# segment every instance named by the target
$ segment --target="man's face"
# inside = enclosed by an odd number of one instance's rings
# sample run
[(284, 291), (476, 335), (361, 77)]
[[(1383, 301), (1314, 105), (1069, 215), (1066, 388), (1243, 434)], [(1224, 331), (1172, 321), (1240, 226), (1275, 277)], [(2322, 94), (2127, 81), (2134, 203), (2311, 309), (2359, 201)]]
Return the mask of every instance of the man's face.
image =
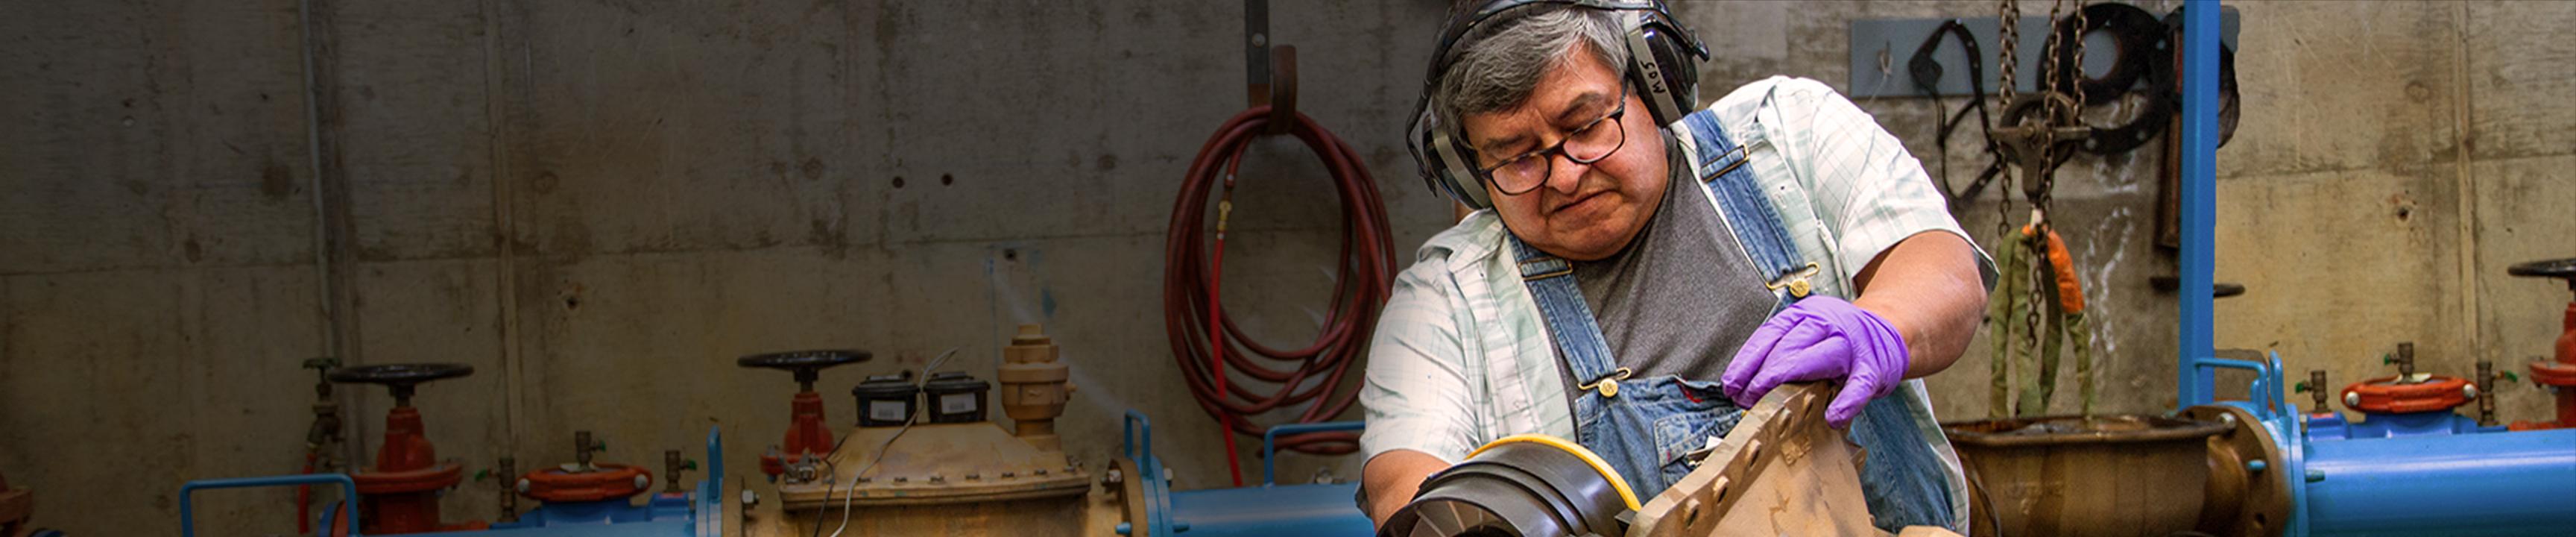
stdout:
[[(1639, 96), (1628, 95), (1626, 112), (1616, 121), (1626, 139), (1619, 149), (1591, 164), (1577, 163), (1560, 154), (1552, 154), (1547, 178), (1537, 189), (1510, 196), (1489, 181), (1486, 187), (1495, 210), (1510, 231), (1527, 244), (1553, 255), (1573, 260), (1597, 260), (1623, 250), (1655, 212), (1669, 180), (1665, 144), (1647, 106)], [(1616, 110), (1622, 93), (1619, 75), (1578, 44), (1559, 65), (1544, 73), (1529, 98), (1516, 108), (1462, 117), (1467, 142), (1476, 149), (1481, 167), (1558, 144), (1573, 130)]]

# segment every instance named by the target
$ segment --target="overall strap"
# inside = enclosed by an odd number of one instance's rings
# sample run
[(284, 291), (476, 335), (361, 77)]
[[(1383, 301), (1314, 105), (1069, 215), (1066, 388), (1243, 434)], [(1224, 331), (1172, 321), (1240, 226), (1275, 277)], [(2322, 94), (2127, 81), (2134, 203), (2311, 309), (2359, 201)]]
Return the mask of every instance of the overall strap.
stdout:
[(1766, 275), (1765, 287), (1774, 291), (1782, 307), (1812, 293), (1810, 280), (1819, 270), (1818, 264), (1804, 260), (1799, 254), (1777, 209), (1761, 191), (1761, 186), (1746, 165), (1749, 159), (1749, 146), (1736, 146), (1720, 125), (1715, 113), (1709, 110), (1701, 110), (1685, 116), (1679, 123), (1690, 132), (1698, 156), (1697, 173), (1727, 218), (1727, 226), (1743, 246), (1757, 269)]
[(1579, 389), (1606, 397), (1616, 397), (1617, 383), (1631, 373), (1617, 366), (1591, 311), (1576, 283), (1571, 262), (1543, 252), (1506, 233), (1506, 240), (1511, 244), (1522, 278), (1570, 370)]

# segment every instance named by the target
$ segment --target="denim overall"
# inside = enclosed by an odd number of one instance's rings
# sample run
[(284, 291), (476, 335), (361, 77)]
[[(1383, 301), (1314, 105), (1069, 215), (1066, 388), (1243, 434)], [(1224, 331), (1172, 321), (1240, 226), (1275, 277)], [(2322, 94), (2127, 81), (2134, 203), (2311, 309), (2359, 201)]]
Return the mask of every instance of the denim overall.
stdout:
[[(1509, 237), (1524, 281), (1581, 392), (1575, 399), (1577, 442), (1596, 452), (1623, 476), (1641, 498), (1659, 494), (1693, 469), (1682, 456), (1731, 430), (1743, 414), (1713, 382), (1674, 377), (1632, 378), (1630, 370), (1618, 366), (1575, 281), (1571, 264)], [(1891, 530), (1912, 525), (1954, 527), (1944, 467), (1917, 427), (1904, 402), (1891, 396), (1870, 401), (1849, 429), (1849, 438), (1867, 452), (1859, 477), (1876, 527)], [(1747, 155), (1729, 140), (1712, 111), (1700, 110), (1679, 122), (1692, 133), (1698, 158), (1696, 173), (1718, 204), (1724, 218), (1758, 270), (1775, 278), (1763, 283), (1778, 296), (1773, 313), (1806, 296), (1811, 289), (1806, 280), (1819, 266), (1800, 259), (1777, 212), (1744, 165)]]

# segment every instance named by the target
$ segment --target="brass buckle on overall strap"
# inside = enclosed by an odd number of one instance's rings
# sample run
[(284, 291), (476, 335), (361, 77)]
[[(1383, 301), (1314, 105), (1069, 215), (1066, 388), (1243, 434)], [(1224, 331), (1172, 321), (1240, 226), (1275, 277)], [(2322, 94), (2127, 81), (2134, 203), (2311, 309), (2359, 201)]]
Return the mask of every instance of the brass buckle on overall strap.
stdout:
[(1817, 263), (1809, 262), (1801, 269), (1765, 283), (1766, 290), (1777, 291), (1785, 287), (1793, 298), (1803, 298), (1811, 294), (1813, 289), (1810, 278), (1820, 273), (1820, 268)]
[(1615, 398), (1619, 391), (1618, 382), (1632, 376), (1633, 372), (1630, 368), (1620, 367), (1614, 371), (1590, 382), (1578, 386), (1579, 389), (1587, 391), (1597, 391), (1604, 398)]

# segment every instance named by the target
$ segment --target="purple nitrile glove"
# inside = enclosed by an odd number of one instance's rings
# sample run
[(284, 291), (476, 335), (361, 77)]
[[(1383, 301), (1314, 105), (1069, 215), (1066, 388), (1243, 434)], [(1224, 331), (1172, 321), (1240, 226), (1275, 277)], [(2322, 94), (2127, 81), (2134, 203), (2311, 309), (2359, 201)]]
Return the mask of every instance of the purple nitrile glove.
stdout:
[(1871, 399), (1891, 393), (1902, 381), (1911, 357), (1900, 334), (1884, 319), (1839, 298), (1811, 295), (1769, 318), (1742, 346), (1722, 375), (1720, 388), (1741, 407), (1749, 408), (1782, 383), (1821, 380), (1842, 380), (1842, 388), (1826, 410), (1827, 423), (1837, 428), (1846, 428)]

